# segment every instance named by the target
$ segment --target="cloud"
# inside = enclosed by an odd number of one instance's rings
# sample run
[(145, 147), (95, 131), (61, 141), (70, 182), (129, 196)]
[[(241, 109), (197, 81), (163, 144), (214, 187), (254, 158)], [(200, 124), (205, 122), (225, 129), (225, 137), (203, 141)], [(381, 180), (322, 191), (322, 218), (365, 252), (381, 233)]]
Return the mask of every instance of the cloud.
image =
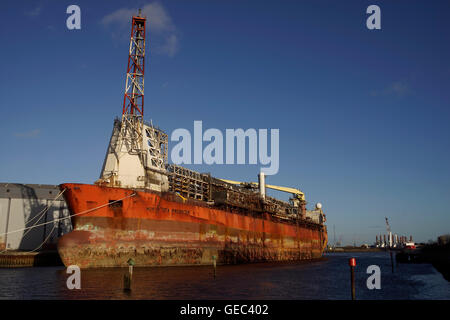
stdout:
[(402, 81), (397, 81), (392, 83), (384, 89), (382, 90), (375, 90), (371, 91), (371, 95), (374, 96), (384, 96), (393, 95), (399, 97), (401, 97), (411, 93), (411, 90), (408, 84)]
[[(173, 57), (179, 49), (179, 42), (177, 34), (177, 30), (170, 16), (161, 4), (157, 2), (153, 2), (142, 7), (142, 14), (140, 15), (147, 17), (147, 25), (152, 33), (152, 42), (155, 46), (155, 52)], [(138, 11), (138, 8), (121, 8), (103, 17), (100, 22), (104, 26), (110, 28), (114, 38), (123, 38), (128, 37), (131, 19), (132, 16), (137, 15)]]
[(25, 132), (17, 133), (13, 134), (17, 137), (22, 138), (31, 138), (36, 137), (40, 134), (41, 130), (40, 129), (36, 129), (31, 131)]
[(406, 83), (400, 82), (394, 82), (388, 87), (386, 92), (389, 94), (393, 94), (398, 96), (402, 96), (410, 92), (409, 87)]
[(176, 53), (178, 50), (178, 39), (176, 35), (173, 34), (166, 38), (166, 42), (162, 45), (157, 47), (156, 51), (163, 54), (167, 54), (169, 57), (173, 57)]
[(40, 15), (42, 8), (42, 6), (39, 6), (29, 11), (25, 12), (26, 15), (31, 16), (36, 16)]

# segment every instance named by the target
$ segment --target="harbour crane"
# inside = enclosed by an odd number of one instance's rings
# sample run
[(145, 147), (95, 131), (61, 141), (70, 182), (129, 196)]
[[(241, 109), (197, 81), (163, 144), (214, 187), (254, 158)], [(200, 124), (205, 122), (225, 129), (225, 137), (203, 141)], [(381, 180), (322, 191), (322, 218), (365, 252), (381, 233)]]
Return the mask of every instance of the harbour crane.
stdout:
[(389, 242), (389, 247), (392, 247), (392, 234), (391, 230), (388, 220), (387, 216), (386, 218), (385, 216), (386, 226), (389, 238), (388, 240)]

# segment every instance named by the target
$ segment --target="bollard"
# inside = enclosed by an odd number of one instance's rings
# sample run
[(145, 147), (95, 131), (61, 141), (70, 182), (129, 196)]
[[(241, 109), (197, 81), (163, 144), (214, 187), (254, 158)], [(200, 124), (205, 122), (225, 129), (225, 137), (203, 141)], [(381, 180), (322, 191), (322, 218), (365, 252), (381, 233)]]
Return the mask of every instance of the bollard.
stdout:
[(216, 279), (216, 256), (214, 255), (212, 256), (213, 262), (214, 272), (213, 276), (214, 274), (214, 279)]
[(124, 278), (123, 279), (124, 283), (123, 286), (124, 284), (123, 290), (127, 292), (131, 291), (131, 277), (129, 273), (128, 274), (124, 274)]
[(133, 269), (133, 267), (135, 263), (133, 259), (131, 257), (127, 262), (128, 266), (129, 264), (128, 274), (124, 274), (124, 291), (131, 291)]
[(354, 269), (356, 265), (356, 259), (354, 258), (350, 258), (349, 261), (350, 270), (351, 274), (351, 290), (352, 300), (355, 300), (355, 280)]
[(390, 250), (390, 255), (391, 265), (392, 273), (394, 273), (394, 266), (393, 257), (392, 250)]
[(132, 277), (133, 271), (133, 265), (129, 265), (129, 271), (130, 277)]

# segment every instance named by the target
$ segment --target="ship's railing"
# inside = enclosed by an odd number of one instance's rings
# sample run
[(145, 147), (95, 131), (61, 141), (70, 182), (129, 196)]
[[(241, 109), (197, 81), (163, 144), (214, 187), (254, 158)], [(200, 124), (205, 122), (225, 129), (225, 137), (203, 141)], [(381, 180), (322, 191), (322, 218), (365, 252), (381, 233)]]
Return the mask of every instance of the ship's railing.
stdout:
[(210, 182), (209, 184), (210, 177), (208, 174), (204, 174), (173, 164), (171, 164), (166, 166), (167, 170), (169, 183), (169, 191), (177, 192), (181, 195), (188, 198), (199, 200), (210, 201)]

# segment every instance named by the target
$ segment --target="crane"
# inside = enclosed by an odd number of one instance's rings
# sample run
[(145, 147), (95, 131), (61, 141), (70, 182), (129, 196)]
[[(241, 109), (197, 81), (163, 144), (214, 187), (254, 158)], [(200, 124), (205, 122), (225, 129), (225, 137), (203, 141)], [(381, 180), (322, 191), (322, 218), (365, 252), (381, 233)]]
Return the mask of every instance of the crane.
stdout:
[(326, 222), (326, 217), (322, 210), (322, 203), (317, 203), (314, 210), (310, 211), (306, 209), (306, 202), (304, 193), (300, 190), (295, 188), (265, 184), (265, 175), (262, 171), (259, 175), (259, 183), (253, 182), (245, 182), (223, 179), (218, 179), (227, 183), (236, 185), (240, 185), (244, 187), (259, 188), (260, 194), (264, 200), (265, 198), (265, 188), (267, 188), (292, 194), (292, 198), (290, 200), (293, 206), (300, 209), (299, 213), (303, 219), (316, 219), (322, 223)]
[[(305, 196), (303, 192), (298, 189), (289, 187), (277, 186), (273, 185), (265, 184), (265, 187), (271, 189), (275, 190), (289, 193), (293, 194), (293, 197), (302, 201), (305, 201)], [(232, 180), (220, 179), (220, 180), (231, 184), (242, 185), (249, 185), (257, 187), (259, 186), (259, 184), (255, 182), (247, 182), (249, 183), (237, 181)]]
[(392, 245), (392, 234), (391, 229), (389, 224), (388, 219), (389, 218), (385, 217), (386, 226), (389, 238), (388, 240), (389, 242), (389, 247), (393, 246)]

